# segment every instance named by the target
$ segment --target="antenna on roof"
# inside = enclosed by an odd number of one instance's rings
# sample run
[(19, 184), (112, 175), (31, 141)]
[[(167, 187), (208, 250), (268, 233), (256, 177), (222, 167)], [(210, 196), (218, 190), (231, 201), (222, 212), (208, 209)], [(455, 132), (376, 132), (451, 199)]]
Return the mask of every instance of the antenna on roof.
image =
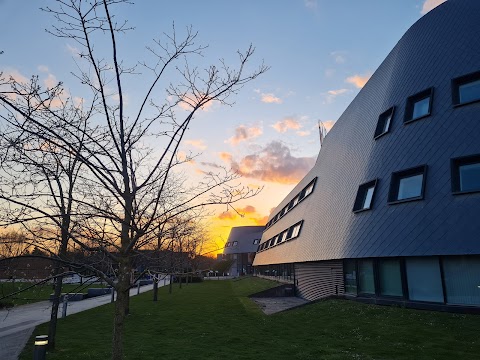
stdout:
[(320, 144), (322, 147), (326, 134), (327, 136), (327, 131), (325, 126), (324, 125), (322, 121), (318, 121), (319, 134), (320, 138)]

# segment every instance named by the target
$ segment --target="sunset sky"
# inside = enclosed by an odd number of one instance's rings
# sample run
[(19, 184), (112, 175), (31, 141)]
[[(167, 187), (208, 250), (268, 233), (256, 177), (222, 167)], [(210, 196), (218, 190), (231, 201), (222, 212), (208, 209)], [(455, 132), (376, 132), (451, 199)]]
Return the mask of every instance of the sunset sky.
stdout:
[[(317, 123), (321, 121), (330, 128), (408, 28), (424, 14), (444, 1), (438, 0), (253, 0), (234, 1), (216, 0), (177, 0), (173, 1), (137, 0), (134, 5), (121, 7), (120, 18), (126, 18), (136, 29), (119, 39), (119, 56), (132, 65), (148, 56), (145, 47), (164, 32), (170, 32), (173, 21), (180, 32), (190, 25), (199, 33), (198, 42), (209, 46), (197, 65), (211, 64), (220, 58), (233, 59), (236, 51), (246, 49), (251, 43), (257, 48), (252, 65), (260, 64), (262, 60), (271, 68), (267, 73), (245, 86), (235, 98), (235, 104), (231, 107), (213, 104), (198, 114), (189, 131), (181, 151), (201, 153), (194, 161), (186, 165), (184, 171), (193, 179), (222, 165), (233, 168), (243, 176), (242, 183), (254, 188), (264, 187), (260, 195), (238, 204), (237, 209), (244, 217), (224, 208), (215, 208), (209, 221), (212, 237), (218, 246), (222, 246), (232, 226), (265, 224), (269, 213), (313, 166), (320, 147)], [(0, 70), (17, 78), (38, 74), (45, 85), (63, 81), (71, 94), (83, 96), (70, 72), (78, 55), (76, 44), (66, 39), (55, 38), (45, 32), (55, 20), (38, 9), (50, 2), (43, 0), (28, 1), (0, 0), (0, 30), (2, 37), (0, 44)], [(134, 106), (145, 84), (132, 81), (125, 87), (127, 106)]]

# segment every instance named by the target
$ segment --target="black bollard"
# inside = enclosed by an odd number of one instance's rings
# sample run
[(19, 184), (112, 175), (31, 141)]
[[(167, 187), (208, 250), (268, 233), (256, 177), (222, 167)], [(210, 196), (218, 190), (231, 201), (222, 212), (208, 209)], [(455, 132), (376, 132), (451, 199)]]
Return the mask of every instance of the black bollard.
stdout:
[(35, 337), (34, 357), (32, 358), (35, 360), (45, 360), (46, 358), (46, 353), (48, 345), (48, 336), (46, 335), (41, 335)]

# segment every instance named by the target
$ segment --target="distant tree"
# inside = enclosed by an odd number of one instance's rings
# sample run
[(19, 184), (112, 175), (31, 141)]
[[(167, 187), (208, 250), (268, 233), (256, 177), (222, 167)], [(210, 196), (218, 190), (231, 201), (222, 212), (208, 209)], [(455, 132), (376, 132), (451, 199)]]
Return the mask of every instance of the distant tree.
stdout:
[[(56, 227), (63, 217), (31, 205), (39, 200), (34, 198), (24, 203), (15, 203), (7, 194), (6, 183), (0, 193), (7, 209), (13, 209), (3, 224), (20, 223), (43, 219), (56, 220), (53, 226), (43, 226), (41, 233), (46, 241), (50, 231), (58, 236), (58, 229), (67, 231), (67, 236), (72, 245), (99, 261), (79, 264), (57, 256), (56, 261), (90, 271), (108, 282), (118, 292), (115, 307), (112, 348), (112, 360), (123, 359), (124, 321), (129, 309), (129, 289), (132, 281), (133, 261), (141, 246), (145, 247), (154, 239), (160, 223), (177, 218), (189, 211), (213, 204), (229, 204), (255, 195), (258, 191), (232, 185), (237, 176), (225, 169), (217, 173), (208, 173), (202, 182), (192, 185), (178, 180), (173, 169), (191, 159), (178, 156), (179, 146), (197, 112), (212, 102), (228, 104), (228, 99), (239, 91), (241, 87), (266, 71), (267, 67), (262, 64), (256, 69), (247, 72), (247, 66), (255, 51), (251, 45), (245, 52), (238, 52), (238, 66), (234, 68), (222, 61), (201, 71), (189, 63), (191, 56), (201, 55), (205, 48), (196, 44), (197, 34), (189, 27), (182, 39), (175, 31), (148, 49), (155, 59), (152, 63), (128, 66), (121, 60), (118, 35), (129, 30), (126, 22), (117, 20), (111, 12), (114, 7), (129, 2), (122, 0), (57, 0), (55, 6), (43, 9), (57, 19), (57, 24), (50, 31), (53, 35), (75, 41), (80, 50), (75, 76), (90, 93), (78, 101), (73, 100), (60, 83), (53, 89), (43, 89), (35, 78), (25, 85), (12, 78), (0, 78), (0, 115), (5, 125), (2, 135), (15, 143), (16, 138), (27, 139), (22, 146), (28, 149), (33, 143), (35, 149), (49, 148), (51, 153), (75, 160), (81, 169), (72, 192), (72, 201), (74, 228), (63, 225)], [(139, 74), (141, 68), (152, 75), (143, 98), (135, 112), (125, 108), (125, 77)], [(15, 188), (19, 194), (28, 194), (32, 190), (27, 186)], [(177, 186), (177, 197), (170, 198), (169, 186)], [(190, 109), (184, 117), (177, 110), (179, 105)], [(111, 270), (116, 271), (116, 282), (107, 275)], [(56, 198), (64, 202), (69, 198), (65, 193)], [(69, 104), (70, 110), (66, 113), (63, 104)], [(157, 88), (163, 84), (168, 84), (161, 92)], [(107, 48), (103, 40), (110, 42)], [(45, 123), (45, 117), (53, 121)]]

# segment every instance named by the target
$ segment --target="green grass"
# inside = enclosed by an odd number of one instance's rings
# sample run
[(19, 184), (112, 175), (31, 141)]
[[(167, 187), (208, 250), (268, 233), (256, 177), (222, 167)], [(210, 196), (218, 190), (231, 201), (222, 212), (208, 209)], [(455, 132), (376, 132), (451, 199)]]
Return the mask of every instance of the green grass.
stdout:
[[(293, 310), (269, 316), (264, 315), (246, 296), (251, 293), (270, 287), (272, 283), (258, 278), (247, 278), (237, 281), (212, 281), (184, 286), (181, 290), (175, 285), (173, 294), (169, 295), (166, 288), (160, 289), (159, 302), (151, 302), (152, 293), (146, 293), (132, 298), (131, 313), (127, 318), (126, 341), (126, 359), (156, 360), (240, 359), (260, 359), (264, 360), (291, 359), (295, 360), (320, 359), (475, 359), (480, 353), (480, 341), (478, 335), (479, 316), (459, 315), (362, 304), (349, 301), (333, 300), (319, 302)], [(47, 355), (49, 360), (62, 359), (109, 359), (112, 323), (112, 305), (107, 305), (89, 311), (73, 315), (60, 320), (56, 351)], [(33, 346), (29, 343), (20, 359), (31, 359)], [(47, 328), (45, 324), (37, 328), (33, 334), (46, 334)]]
[[(8, 295), (29, 287), (34, 283), (18, 282), (12, 282), (0, 282), (0, 308), (5, 307), (16, 306), (46, 300), (48, 300), (50, 295), (54, 292), (52, 284), (45, 283), (31, 288), (18, 294), (11, 296)], [(73, 292), (86, 292), (89, 287), (96, 288), (106, 286), (101, 284), (82, 285), (76, 284), (64, 284), (62, 287), (62, 293)]]

